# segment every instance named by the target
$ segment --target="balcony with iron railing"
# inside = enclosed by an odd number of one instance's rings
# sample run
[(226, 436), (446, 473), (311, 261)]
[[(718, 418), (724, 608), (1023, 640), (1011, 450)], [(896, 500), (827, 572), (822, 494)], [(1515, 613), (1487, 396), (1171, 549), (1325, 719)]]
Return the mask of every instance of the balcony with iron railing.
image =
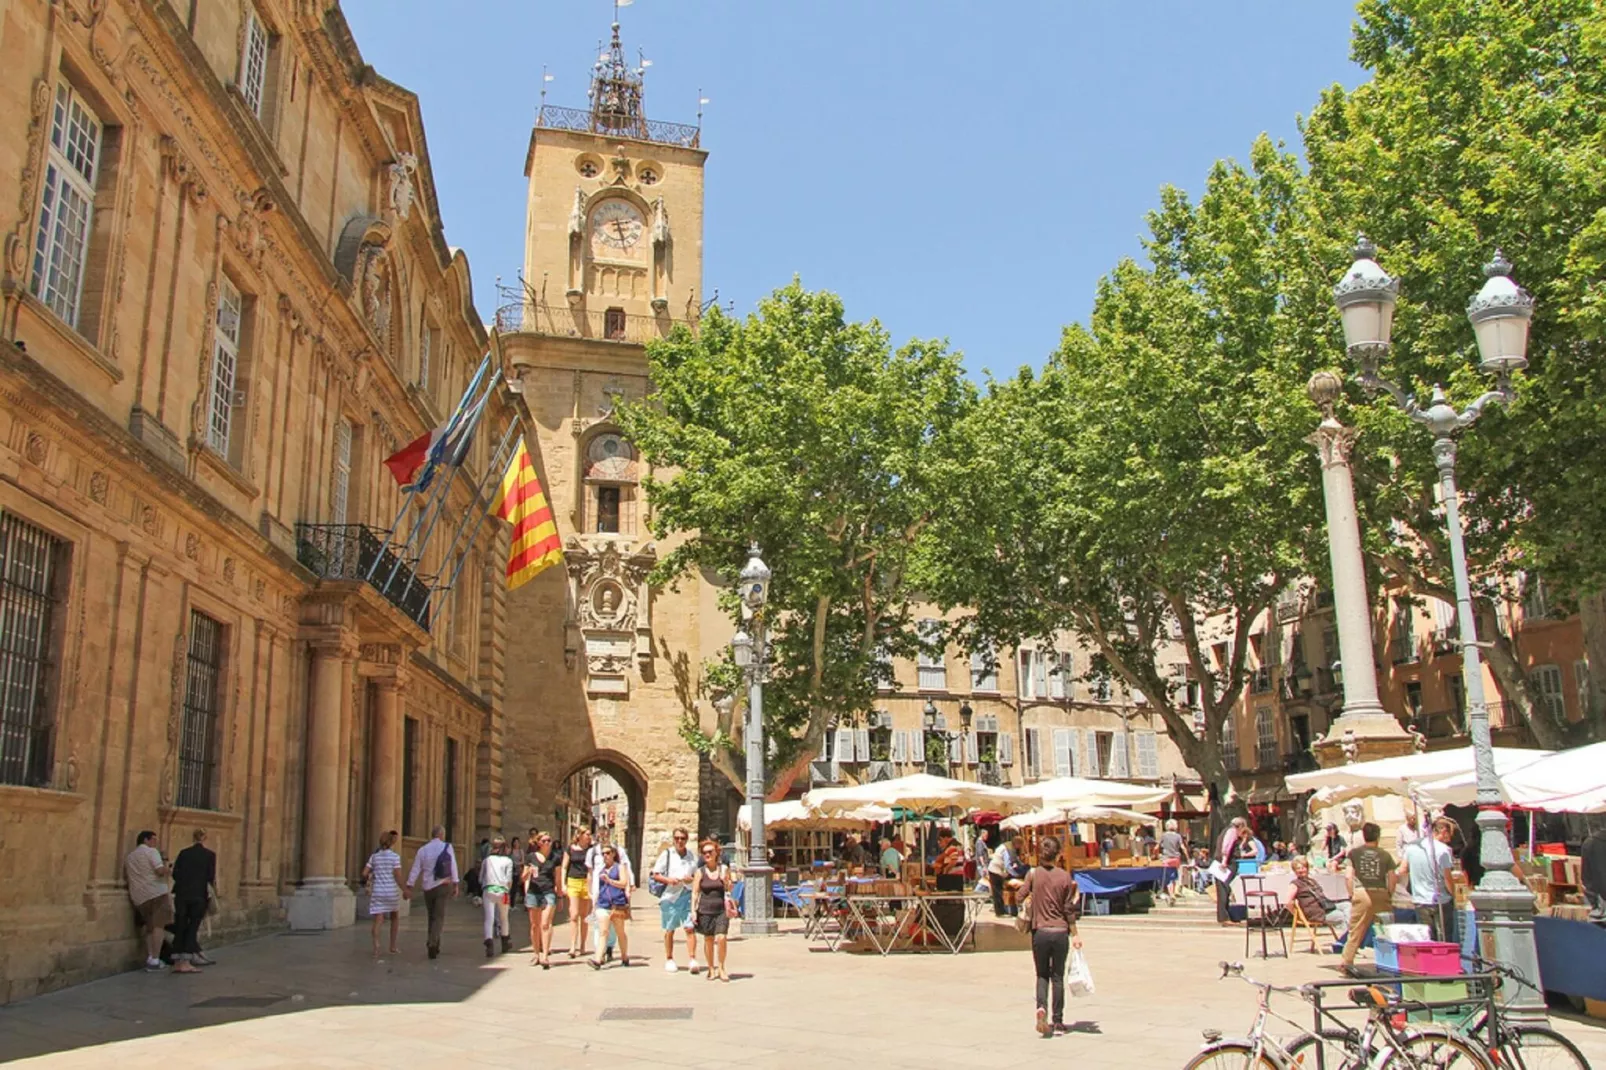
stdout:
[(1389, 642), (1389, 653), (1391, 662), (1396, 665), (1414, 663), (1419, 660), (1419, 651), (1415, 634), (1410, 632), (1394, 636)]
[(687, 148), (698, 148), (700, 144), (700, 126), (650, 120), (643, 117), (599, 110), (542, 105), (538, 113), (535, 125), (539, 128), (598, 134), (611, 138), (622, 138)]
[(321, 579), (365, 582), (418, 626), (429, 631), (432, 583), (392, 549), (385, 546), (386, 531), (365, 525), (339, 525), (298, 523), (296, 527), (297, 560)]
[(654, 315), (630, 314), (617, 310), (592, 310), (566, 305), (537, 304), (526, 301), (516, 301), (498, 307), (495, 317), (496, 330), (504, 334), (522, 333), (558, 337), (592, 339), (638, 345), (668, 336), (677, 324), (695, 328), (695, 323), (661, 314)]
[(1267, 666), (1253, 670), (1250, 677), (1250, 689), (1252, 694), (1262, 694), (1269, 693), (1272, 689), (1272, 668)]
[(1433, 652), (1437, 656), (1456, 655), (1460, 653), (1459, 639), (1456, 630), (1452, 628), (1440, 628), (1432, 631), (1430, 637), (1430, 645)]

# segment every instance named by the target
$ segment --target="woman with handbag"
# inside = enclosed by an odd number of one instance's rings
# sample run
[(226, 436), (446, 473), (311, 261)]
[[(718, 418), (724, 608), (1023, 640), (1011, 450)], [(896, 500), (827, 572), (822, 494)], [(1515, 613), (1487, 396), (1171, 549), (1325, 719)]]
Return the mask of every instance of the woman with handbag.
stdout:
[[(1056, 837), (1046, 836), (1038, 844), (1039, 865), (1028, 874), (1022, 889), (1023, 917), (1029, 921), (1036, 978), (1035, 1029), (1044, 1038), (1064, 1029), (1065, 970), (1071, 947), (1080, 950), (1082, 946), (1076, 927), (1080, 903), (1079, 893), (1074, 879), (1065, 869), (1056, 867), (1061, 845)], [(1050, 989), (1052, 993), (1052, 1020), (1048, 1017)]]
[(736, 913), (736, 905), (731, 893), (733, 881), (729, 869), (721, 863), (719, 846), (714, 840), (704, 840), (700, 846), (702, 863), (693, 880), (693, 906), (694, 930), (703, 937), (707, 980), (730, 981), (726, 966), (729, 923)]
[(594, 970), (602, 969), (605, 940), (604, 934), (611, 928), (617, 939), (621, 967), (629, 967), (627, 925), (630, 915), (629, 889), (630, 885), (628, 866), (621, 866), (619, 850), (610, 844), (602, 848), (602, 864), (598, 871), (596, 953), (588, 962)]

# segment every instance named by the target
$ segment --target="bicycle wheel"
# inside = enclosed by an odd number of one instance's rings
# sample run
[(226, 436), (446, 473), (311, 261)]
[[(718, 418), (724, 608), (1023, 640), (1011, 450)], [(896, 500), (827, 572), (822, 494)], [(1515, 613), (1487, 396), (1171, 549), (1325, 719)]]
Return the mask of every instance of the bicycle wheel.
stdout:
[(1250, 1043), (1229, 1041), (1216, 1043), (1199, 1052), (1184, 1066), (1183, 1070), (1280, 1070), (1279, 1064), (1270, 1056), (1262, 1051), (1257, 1057), (1254, 1047)]
[(1367, 1053), (1360, 1048), (1358, 1031), (1323, 1028), (1319, 1035), (1307, 1033), (1286, 1046), (1291, 1066), (1297, 1070), (1353, 1070), (1367, 1065)]
[(1590, 1070), (1589, 1062), (1572, 1042), (1549, 1027), (1539, 1026), (1511, 1026), (1504, 1029), (1498, 1045), (1493, 1053), (1498, 1066), (1506, 1070)]
[(1494, 1070), (1494, 1066), (1481, 1045), (1449, 1030), (1438, 1026), (1414, 1027), (1400, 1039), (1402, 1052), (1398, 1053), (1391, 1051), (1379, 1066), (1379, 1070)]

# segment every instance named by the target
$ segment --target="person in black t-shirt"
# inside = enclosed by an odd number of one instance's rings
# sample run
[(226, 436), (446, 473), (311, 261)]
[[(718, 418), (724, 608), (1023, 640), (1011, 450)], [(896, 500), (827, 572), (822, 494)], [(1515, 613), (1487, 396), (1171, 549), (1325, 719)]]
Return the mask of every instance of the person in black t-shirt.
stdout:
[(192, 834), (193, 843), (178, 853), (173, 865), (174, 933), (174, 958), (200, 965), (210, 965), (214, 962), (202, 952), (198, 942), (199, 928), (207, 913), (209, 900), (216, 895), (216, 854), (204, 845), (207, 835), (204, 829), (196, 829)]

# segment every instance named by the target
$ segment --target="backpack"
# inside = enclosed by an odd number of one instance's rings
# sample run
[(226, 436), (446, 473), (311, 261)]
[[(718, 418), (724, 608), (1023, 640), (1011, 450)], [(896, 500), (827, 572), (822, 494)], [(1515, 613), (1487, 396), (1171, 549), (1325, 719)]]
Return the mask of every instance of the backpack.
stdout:
[(443, 846), (434, 863), (432, 872), (434, 880), (441, 881), (449, 880), (452, 872), (453, 852), (451, 846), (448, 841)]

